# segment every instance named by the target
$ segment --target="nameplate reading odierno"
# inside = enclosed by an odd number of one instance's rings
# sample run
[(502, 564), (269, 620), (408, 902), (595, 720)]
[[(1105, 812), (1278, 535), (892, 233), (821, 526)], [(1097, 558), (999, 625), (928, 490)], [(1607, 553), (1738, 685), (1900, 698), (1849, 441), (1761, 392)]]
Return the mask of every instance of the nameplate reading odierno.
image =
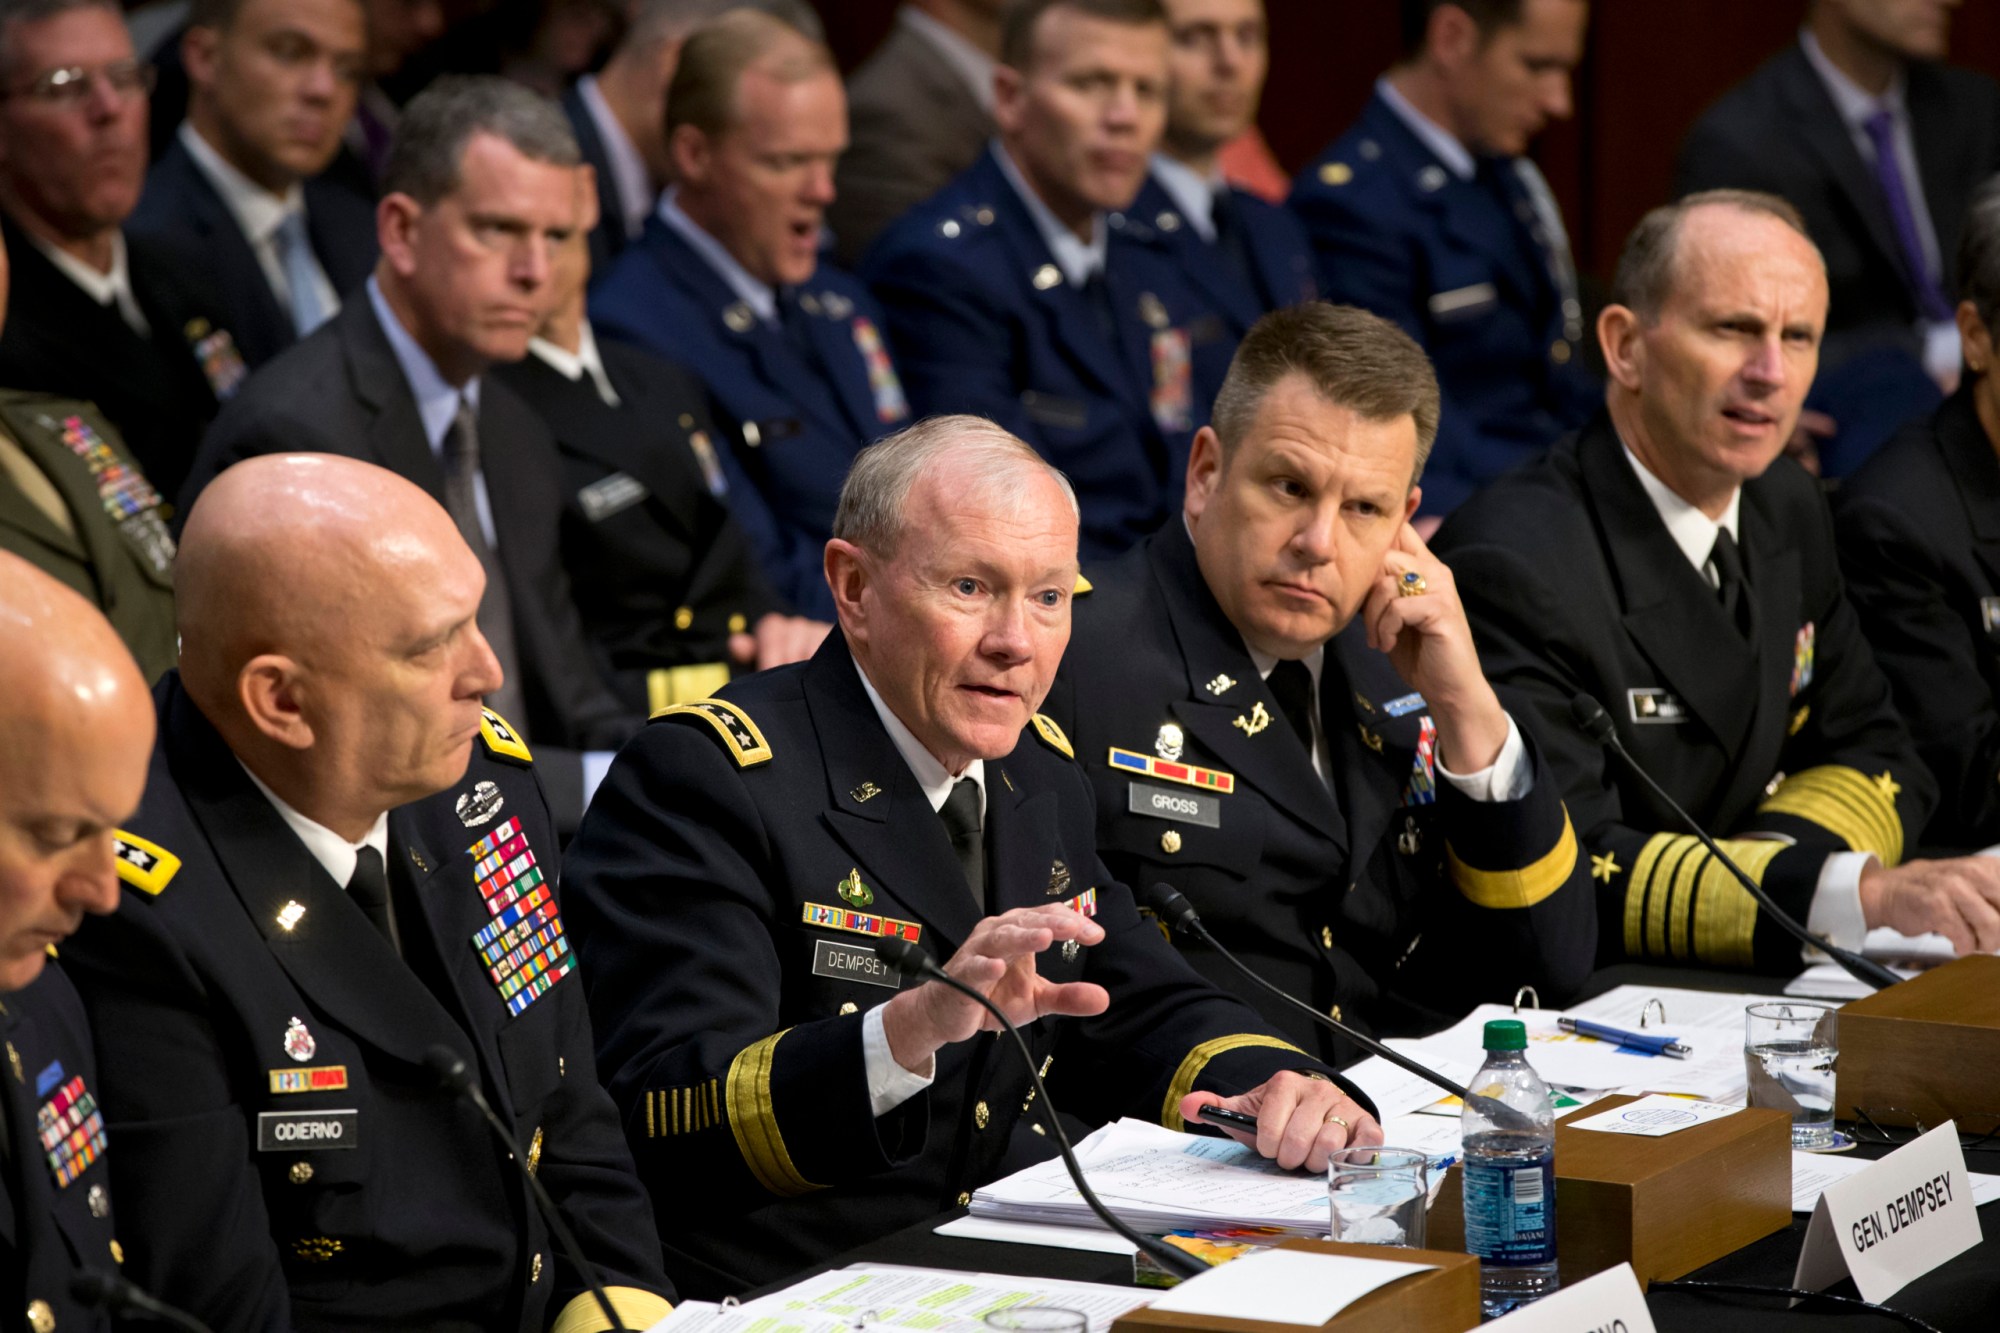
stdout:
[(258, 1152), (286, 1152), (359, 1148), (358, 1109), (312, 1111), (263, 1112), (258, 1115)]
[(1655, 1325), (1631, 1264), (1621, 1263), (1483, 1325), (1479, 1333), (1501, 1330), (1505, 1333), (1656, 1333)]
[(1982, 1234), (1955, 1124), (1949, 1121), (1856, 1174), (1827, 1187), (1814, 1208), (1792, 1285), (1817, 1292), (1850, 1274), (1864, 1300), (1876, 1303), (1888, 1299), (1910, 1282), (1981, 1242)]

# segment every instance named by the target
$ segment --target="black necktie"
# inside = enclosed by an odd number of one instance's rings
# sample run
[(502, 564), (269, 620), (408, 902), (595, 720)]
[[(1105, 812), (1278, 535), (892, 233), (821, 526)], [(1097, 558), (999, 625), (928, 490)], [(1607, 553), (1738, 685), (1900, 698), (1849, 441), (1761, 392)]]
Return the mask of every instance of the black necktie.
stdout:
[(391, 899), (390, 885), (382, 855), (371, 846), (358, 849), (355, 868), (347, 886), (348, 895), (362, 910), (400, 956), (402, 950)]
[(980, 809), (979, 785), (969, 777), (957, 781), (938, 814), (946, 829), (976, 906), (983, 913), (986, 908), (984, 853)]
[(455, 417), (444, 438), (445, 506), (463, 538), (482, 565), (487, 578), (477, 621), (505, 676), (502, 686), (487, 697), (489, 704), (516, 728), (525, 728), (526, 712), (508, 581), (494, 546), (487, 540), (478, 505), (478, 483), (481, 472), (481, 453), (476, 414), (471, 404), (461, 397)]
[(1217, 255), (1232, 278), (1247, 289), (1253, 288), (1255, 278), (1236, 202), (1227, 187), (1215, 191), (1211, 217), (1215, 233), (1214, 247)]
[(1313, 723), (1314, 701), (1310, 670), (1301, 660), (1278, 661), (1267, 678), (1267, 682), (1283, 713), (1304, 746), (1310, 759), (1315, 749)]
[(1735, 541), (1726, 528), (1719, 528), (1710, 558), (1718, 574), (1717, 596), (1723, 610), (1746, 641), (1753, 641), (1755, 629), (1754, 599), (1747, 581), (1739, 549)]

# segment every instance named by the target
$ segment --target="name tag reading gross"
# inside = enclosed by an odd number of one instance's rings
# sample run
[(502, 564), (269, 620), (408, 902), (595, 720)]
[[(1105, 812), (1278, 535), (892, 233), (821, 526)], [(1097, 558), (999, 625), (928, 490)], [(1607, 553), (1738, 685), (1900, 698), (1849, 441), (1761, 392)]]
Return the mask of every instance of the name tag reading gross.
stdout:
[(264, 1112), (258, 1114), (258, 1152), (289, 1152), (359, 1148), (358, 1109)]
[(1135, 781), (1128, 785), (1128, 812), (1158, 818), (1184, 822), (1215, 829), (1220, 829), (1221, 800), (1217, 797), (1173, 790), (1152, 784)]

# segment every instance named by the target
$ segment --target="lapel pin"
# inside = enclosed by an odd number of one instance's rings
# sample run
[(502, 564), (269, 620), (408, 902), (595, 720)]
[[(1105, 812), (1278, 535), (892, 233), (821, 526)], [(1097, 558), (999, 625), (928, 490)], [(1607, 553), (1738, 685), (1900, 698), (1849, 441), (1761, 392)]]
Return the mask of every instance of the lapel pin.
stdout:
[(873, 901), (873, 891), (860, 880), (857, 867), (850, 869), (849, 875), (836, 886), (836, 893), (843, 901), (856, 908), (862, 908), (871, 905)]
[(1064, 862), (1059, 859), (1053, 862), (1046, 891), (1049, 896), (1058, 896), (1067, 892), (1071, 884), (1071, 874)]
[(1378, 754), (1383, 753), (1383, 740), (1380, 735), (1369, 730), (1366, 726), (1357, 724), (1362, 739), (1369, 749)]
[(1155, 751), (1160, 758), (1173, 762), (1179, 760), (1183, 752), (1185, 737), (1181, 726), (1171, 723), (1161, 725), (1156, 738)]
[(295, 1061), (301, 1063), (309, 1061), (316, 1051), (316, 1042), (300, 1018), (293, 1016), (289, 1021), (284, 1034), (283, 1044), (286, 1054)]
[(866, 781), (850, 791), (850, 797), (858, 803), (864, 803), (881, 793), (881, 789), (871, 781)]
[(722, 316), (724, 323), (730, 331), (740, 335), (747, 333), (755, 326), (756, 318), (747, 303), (739, 302), (726, 308)]
[(284, 931), (291, 932), (306, 913), (306, 907), (295, 900), (288, 900), (276, 916), (276, 924)]
[(1164, 330), (1170, 326), (1171, 319), (1162, 301), (1152, 292), (1143, 292), (1139, 299), (1139, 311), (1141, 319), (1150, 327), (1156, 330)]
[(21, 1058), (16, 1048), (10, 1041), (6, 1047), (9, 1063), (14, 1076), (19, 1083), (26, 1084), (25, 1074)]
[(1247, 736), (1254, 736), (1269, 726), (1271, 718), (1262, 700), (1255, 703), (1251, 713), (1247, 718), (1239, 715), (1233, 722), (1234, 726), (1244, 731)]
[(1218, 675), (1208, 682), (1205, 688), (1213, 695), (1220, 696), (1232, 688), (1237, 682), (1224, 672)]
[(1063, 284), (1064, 279), (1061, 271), (1055, 264), (1044, 264), (1033, 274), (1032, 285), (1039, 291), (1048, 291)]

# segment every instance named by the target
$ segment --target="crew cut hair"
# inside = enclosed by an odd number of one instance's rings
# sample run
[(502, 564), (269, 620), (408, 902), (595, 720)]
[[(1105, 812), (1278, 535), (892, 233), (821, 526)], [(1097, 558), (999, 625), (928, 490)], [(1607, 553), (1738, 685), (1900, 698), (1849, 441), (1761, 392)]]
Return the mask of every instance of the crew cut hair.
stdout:
[(465, 146), (476, 134), (490, 134), (503, 140), (528, 159), (560, 167), (578, 167), (583, 159), (567, 118), (553, 102), (513, 82), (494, 76), (448, 76), (439, 78), (409, 102), (400, 117), (382, 184), (383, 193), (403, 193), (427, 208), (458, 188)]
[(1421, 347), (1397, 325), (1356, 307), (1316, 302), (1278, 310), (1257, 321), (1240, 345), (1213, 406), (1212, 425), (1221, 442), (1225, 466), (1252, 431), (1267, 394), (1289, 376), (1304, 375), (1321, 398), (1370, 422), (1391, 422), (1406, 416), (1413, 418), (1417, 437), (1411, 485), (1416, 485), (1437, 434), (1441, 394), (1433, 367)]
[(1976, 191), (1965, 222), (1957, 259), (1959, 300), (1971, 302), (1980, 320), (1992, 334), (2000, 336), (2000, 175), (1995, 175)]
[(1075, 513), (1080, 512), (1069, 480), (1024, 442), (989, 419), (965, 414), (926, 418), (861, 450), (842, 487), (831, 534), (884, 559), (893, 557), (907, 529), (907, 502), (917, 483), (934, 468), (948, 468), (955, 490), (977, 493), (1017, 508), (1038, 474), (1054, 478)]
[(1169, 16), (1160, 0), (1015, 0), (1002, 15), (1001, 64), (1018, 71), (1026, 71), (1033, 65), (1035, 54), (1035, 33), (1044, 15), (1055, 9), (1067, 9), (1092, 18), (1134, 26), (1169, 25)]
[(734, 8), (700, 27), (684, 44), (668, 95), (665, 126), (670, 136), (682, 125), (690, 125), (712, 138), (728, 131), (737, 120), (739, 86), (744, 73), (754, 68), (788, 86), (824, 75), (838, 76), (838, 68), (828, 48), (783, 19), (754, 8)]
[(0, 0), (0, 74), (11, 75), (13, 71), (12, 29), (16, 24), (44, 21), (77, 10), (102, 9), (117, 15), (121, 22), (125, 22), (123, 7), (115, 0)]
[(1620, 254), (1609, 295), (1610, 302), (1630, 308), (1648, 325), (1656, 322), (1673, 289), (1676, 277), (1679, 243), (1686, 219), (1696, 210), (1707, 207), (1726, 207), (1777, 219), (1813, 245), (1805, 220), (1796, 207), (1776, 194), (1743, 189), (1718, 189), (1694, 193), (1647, 212), (1634, 229)]

